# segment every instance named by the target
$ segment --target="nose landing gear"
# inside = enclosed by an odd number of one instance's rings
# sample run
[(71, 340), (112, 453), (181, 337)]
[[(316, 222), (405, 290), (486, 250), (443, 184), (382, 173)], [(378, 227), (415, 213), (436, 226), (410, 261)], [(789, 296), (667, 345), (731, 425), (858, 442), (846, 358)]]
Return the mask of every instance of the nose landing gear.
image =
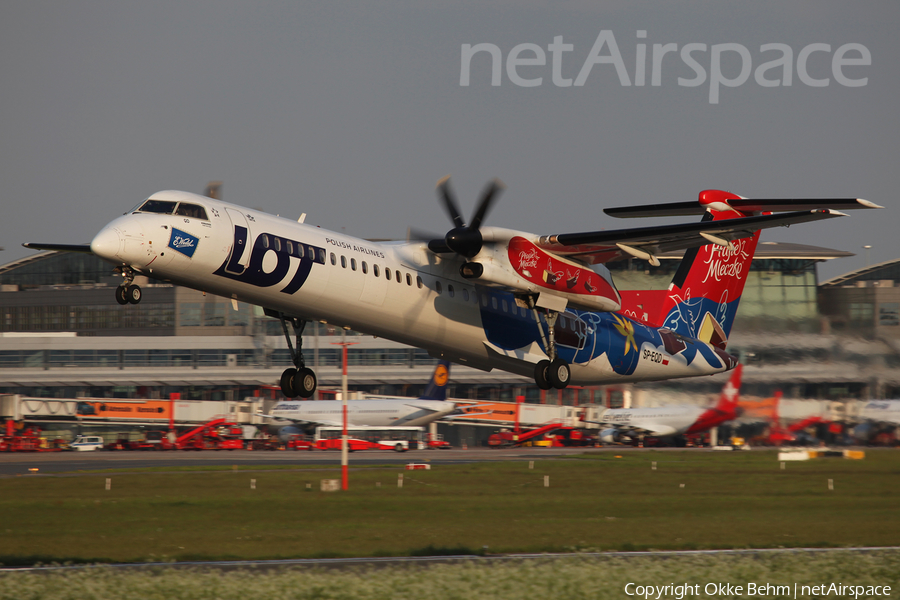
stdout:
[(117, 267), (116, 271), (120, 273), (125, 280), (122, 285), (117, 287), (115, 293), (116, 300), (120, 305), (131, 304), (139, 304), (142, 298), (142, 292), (141, 288), (133, 283), (135, 275), (134, 270), (130, 267)]

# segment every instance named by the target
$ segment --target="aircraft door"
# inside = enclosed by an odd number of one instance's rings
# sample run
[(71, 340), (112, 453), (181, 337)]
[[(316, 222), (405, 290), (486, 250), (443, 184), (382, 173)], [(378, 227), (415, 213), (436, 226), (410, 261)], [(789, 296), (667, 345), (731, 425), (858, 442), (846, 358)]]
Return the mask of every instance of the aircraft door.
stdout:
[(388, 280), (383, 276), (376, 276), (365, 276), (363, 288), (360, 298), (360, 301), (378, 306), (382, 306), (384, 302), (388, 286)]
[(249, 225), (245, 216), (238, 211), (228, 208), (226, 211), (233, 225), (233, 240), (231, 254), (225, 267), (226, 272), (239, 275), (243, 273), (248, 266), (251, 254), (251, 242), (252, 238)]

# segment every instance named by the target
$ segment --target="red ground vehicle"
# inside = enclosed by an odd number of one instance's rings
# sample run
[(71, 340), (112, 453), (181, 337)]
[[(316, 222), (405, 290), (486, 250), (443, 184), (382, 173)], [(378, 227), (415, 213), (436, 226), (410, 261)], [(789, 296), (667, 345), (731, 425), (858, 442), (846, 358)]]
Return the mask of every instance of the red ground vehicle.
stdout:
[(228, 422), (224, 417), (210, 421), (183, 434), (176, 439), (175, 446), (178, 449), (196, 450), (211, 449), (218, 450), (222, 449), (233, 450), (243, 448), (243, 429), (235, 423)]
[(504, 429), (497, 433), (490, 436), (488, 440), (488, 445), (494, 448), (509, 447), (516, 446), (529, 441), (535, 441), (545, 434), (562, 427), (562, 423), (551, 423), (538, 428), (525, 431), (515, 432)]
[(10, 420), (6, 422), (5, 435), (0, 438), (0, 451), (7, 452), (38, 452), (61, 451), (68, 443), (61, 439), (46, 440), (40, 437), (40, 429), (26, 428), (19, 433), (16, 432), (14, 422)]
[(442, 436), (439, 434), (432, 435), (427, 433), (426, 442), (426, 448), (431, 449), (452, 449), (452, 446), (448, 442), (444, 441)]

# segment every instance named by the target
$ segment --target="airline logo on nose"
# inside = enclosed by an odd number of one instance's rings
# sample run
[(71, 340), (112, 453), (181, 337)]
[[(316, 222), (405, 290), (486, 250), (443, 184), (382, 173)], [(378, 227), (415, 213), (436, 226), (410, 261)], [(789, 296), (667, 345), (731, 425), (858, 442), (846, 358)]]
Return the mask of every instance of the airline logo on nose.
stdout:
[(171, 237), (168, 246), (181, 253), (191, 258), (197, 247), (199, 239), (192, 235), (173, 227)]

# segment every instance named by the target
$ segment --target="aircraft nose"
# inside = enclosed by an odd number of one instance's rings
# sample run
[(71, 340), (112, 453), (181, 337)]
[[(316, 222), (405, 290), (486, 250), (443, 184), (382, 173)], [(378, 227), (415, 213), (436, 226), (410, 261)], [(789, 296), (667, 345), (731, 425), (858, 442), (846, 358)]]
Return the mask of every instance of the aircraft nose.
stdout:
[(121, 237), (118, 231), (114, 228), (110, 227), (106, 227), (97, 234), (93, 239), (90, 245), (92, 253), (102, 258), (111, 259), (115, 258), (118, 254), (121, 246)]

